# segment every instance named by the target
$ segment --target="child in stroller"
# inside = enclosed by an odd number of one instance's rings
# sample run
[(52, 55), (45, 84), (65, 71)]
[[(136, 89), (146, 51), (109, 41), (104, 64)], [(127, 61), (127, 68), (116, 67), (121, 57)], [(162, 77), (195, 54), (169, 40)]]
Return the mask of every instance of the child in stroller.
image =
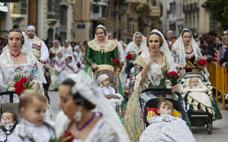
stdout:
[(158, 105), (158, 111), (159, 115), (152, 117), (152, 119), (150, 121), (150, 125), (145, 129), (140, 137), (140, 138), (139, 142), (154, 142), (161, 141), (180, 142), (184, 141), (187, 142), (194, 142), (196, 141), (193, 136), (185, 121), (180, 118), (179, 118), (172, 116), (173, 113), (175, 109), (171, 101), (167, 100), (161, 100)]
[(104, 94), (107, 99), (109, 99), (110, 102), (117, 111), (118, 112), (120, 111), (120, 107), (121, 103), (123, 100), (123, 96), (121, 94), (115, 93), (115, 90), (111, 85), (109, 76), (106, 74), (102, 74), (98, 76), (97, 79), (97, 83), (98, 81), (100, 91)]
[(1, 116), (0, 127), (0, 142), (4, 142), (11, 141), (11, 139), (12, 135), (11, 135), (15, 128), (17, 123), (17, 119), (16, 115), (12, 113), (7, 111), (8, 112), (3, 112)]
[(187, 112), (192, 126), (205, 126), (206, 123), (208, 134), (212, 134), (212, 120), (215, 119), (221, 119), (221, 115), (214, 97), (212, 93), (212, 88), (209, 81), (204, 78), (204, 76), (199, 73), (186, 73), (181, 79), (179, 83), (179, 85), (182, 91), (181, 93), (185, 101), (186, 106), (186, 110)]

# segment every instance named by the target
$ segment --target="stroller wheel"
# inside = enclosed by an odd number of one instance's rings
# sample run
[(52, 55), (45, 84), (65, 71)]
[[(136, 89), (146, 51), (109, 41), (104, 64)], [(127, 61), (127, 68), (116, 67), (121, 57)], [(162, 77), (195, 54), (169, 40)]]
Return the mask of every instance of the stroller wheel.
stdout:
[(207, 131), (210, 136), (212, 133), (212, 123), (210, 121), (207, 125)]

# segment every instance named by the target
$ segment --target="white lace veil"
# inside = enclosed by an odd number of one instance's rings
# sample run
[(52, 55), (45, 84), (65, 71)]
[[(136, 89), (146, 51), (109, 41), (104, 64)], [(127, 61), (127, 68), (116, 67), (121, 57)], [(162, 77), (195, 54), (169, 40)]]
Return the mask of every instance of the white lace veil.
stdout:
[[(154, 29), (149, 33), (152, 34), (150, 33), (155, 33), (159, 35), (163, 39), (163, 43), (160, 48), (160, 52), (161, 52), (165, 55), (168, 66), (168, 71), (176, 71), (175, 64), (174, 66), (174, 61), (170, 51), (168, 47), (168, 45), (163, 35), (159, 30), (155, 29)], [(150, 73), (149, 71), (148, 76), (153, 85), (158, 85), (160, 84), (160, 80), (163, 78), (164, 78), (160, 65), (156, 64), (152, 64), (151, 66)], [(150, 54), (142, 53), (142, 55), (148, 55)], [(143, 57), (144, 59), (146, 58), (144, 57)]]
[(138, 36), (138, 34), (142, 36), (142, 40), (139, 48), (142, 52), (143, 51), (147, 49), (146, 41), (146, 37), (144, 36), (143, 35), (141, 32), (135, 32), (133, 36), (133, 38), (131, 42), (127, 45), (126, 54), (129, 52), (134, 51), (136, 51), (134, 49), (139, 46), (136, 45), (135, 39), (136, 37), (137, 34)]
[(179, 37), (175, 42), (173, 45), (172, 50), (176, 52), (177, 52), (177, 60), (175, 61), (177, 64), (184, 65), (185, 67), (186, 63), (186, 58), (185, 60), (186, 56), (185, 49), (182, 36), (183, 34), (183, 32), (187, 31), (191, 33), (191, 39), (190, 44), (193, 50), (193, 53), (197, 61), (202, 55), (200, 49), (194, 39), (193, 36), (192, 32), (189, 29), (185, 28), (184, 28), (181, 33)]
[(95, 105), (99, 112), (100, 112), (104, 115), (103, 116), (104, 121), (108, 123), (113, 129), (117, 135), (119, 139), (119, 142), (130, 142), (130, 141), (126, 132), (120, 120), (120, 119), (114, 109), (108, 101), (102, 94), (103, 93), (99, 91), (98, 86), (92, 78), (90, 78), (83, 70), (79, 72), (80, 73), (70, 75), (69, 78), (73, 79), (75, 82), (75, 84), (72, 89), (72, 94), (75, 94), (75, 92), (80, 92), (81, 96), (90, 102)]

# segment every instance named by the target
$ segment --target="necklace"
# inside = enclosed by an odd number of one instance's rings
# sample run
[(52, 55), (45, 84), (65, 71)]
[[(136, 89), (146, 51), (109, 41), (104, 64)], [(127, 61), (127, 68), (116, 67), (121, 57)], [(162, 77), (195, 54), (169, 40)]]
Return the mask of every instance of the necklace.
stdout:
[(76, 125), (77, 130), (80, 131), (81, 131), (86, 127), (92, 122), (96, 115), (94, 112), (91, 117), (80, 127), (79, 127)]
[(20, 51), (19, 53), (15, 55), (11, 53), (9, 54), (12, 56), (16, 58), (17, 57), (22, 53)]

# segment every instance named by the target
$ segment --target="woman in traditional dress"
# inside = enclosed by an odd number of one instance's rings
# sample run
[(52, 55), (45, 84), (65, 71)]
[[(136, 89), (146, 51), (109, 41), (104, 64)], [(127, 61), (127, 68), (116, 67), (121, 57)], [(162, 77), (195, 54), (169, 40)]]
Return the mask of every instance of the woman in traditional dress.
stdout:
[(64, 44), (64, 46), (62, 48), (63, 57), (65, 58), (69, 56), (72, 56), (73, 58), (73, 51), (72, 46), (71, 46), (69, 41), (65, 41)]
[[(202, 56), (200, 49), (194, 39), (193, 36), (192, 32), (188, 29), (186, 28), (182, 30), (182, 31), (179, 38), (177, 39), (173, 45), (172, 51), (174, 55), (174, 58), (176, 65), (177, 68), (181, 69), (185, 67), (188, 68), (196, 68), (200, 69), (201, 72), (202, 70), (204, 75), (205, 73), (205, 77), (208, 78), (209, 76), (209, 74), (205, 67), (199, 67), (199, 65), (197, 63), (199, 59), (203, 59)], [(183, 71), (180, 73), (184, 73)]]
[(135, 32), (133, 36), (133, 41), (128, 44), (127, 47), (126, 52), (125, 50), (126, 56), (126, 66), (125, 71), (128, 76), (130, 75), (131, 70), (134, 66), (134, 62), (137, 60), (141, 53), (147, 51), (146, 39), (142, 34), (141, 32)]
[(62, 50), (61, 45), (60, 47), (60, 42), (58, 40), (54, 40), (53, 43), (53, 47), (51, 47), (49, 53), (50, 57), (51, 65), (53, 65), (58, 53)]
[[(181, 35), (173, 45), (173, 50), (176, 66), (177, 68), (181, 68), (185, 67), (190, 68), (197, 68), (196, 72), (200, 72), (206, 78), (208, 82), (209, 85), (210, 83), (209, 78), (209, 74), (206, 68), (206, 66), (202, 67), (200, 67), (197, 63), (199, 59), (203, 59), (201, 58), (203, 57), (199, 48), (192, 35), (192, 32), (188, 29), (186, 28), (182, 30)], [(207, 93), (210, 100), (212, 101), (213, 113), (214, 116), (213, 119), (221, 119), (222, 117), (221, 113), (217, 105), (217, 103), (214, 97), (211, 93)], [(190, 100), (187, 100), (189, 104), (190, 103), (195, 102), (195, 104), (206, 101), (203, 99), (204, 100), (199, 100), (199, 98), (197, 97)], [(182, 70), (181, 74), (185, 73), (186, 72)], [(206, 106), (208, 105), (204, 104), (202, 104)]]
[(92, 40), (87, 43), (86, 52), (86, 64), (85, 71), (89, 73), (90, 74), (92, 74), (90, 69), (92, 69), (92, 70), (95, 74), (97, 76), (104, 73), (108, 74), (108, 76), (112, 79), (110, 80), (114, 80), (114, 64), (112, 61), (112, 59), (118, 59), (118, 50), (116, 42), (112, 40), (108, 40), (106, 36), (106, 28), (102, 25), (98, 25), (96, 29), (96, 32), (95, 39)]
[[(144, 128), (144, 125), (141, 111), (139, 103), (139, 94), (141, 90), (147, 88), (151, 87), (162, 88), (166, 88), (165, 79), (166, 81), (166, 74), (170, 71), (175, 71), (175, 69), (174, 62), (172, 57), (165, 39), (164, 38), (161, 32), (155, 29), (153, 30), (152, 30), (148, 36), (147, 41), (148, 51), (146, 51), (141, 54), (144, 64), (142, 71), (136, 76), (136, 80), (133, 93), (130, 97), (127, 106), (125, 117), (125, 125), (132, 141), (137, 142), (140, 135)], [(172, 91), (176, 91), (178, 87), (174, 86), (173, 85), (172, 90)]]
[(60, 102), (60, 107), (62, 111), (59, 114), (56, 119), (56, 134), (58, 138), (63, 139), (74, 142), (130, 142), (130, 141), (125, 131), (117, 114), (108, 101), (99, 90), (97, 85), (92, 78), (87, 75), (82, 69), (79, 73), (71, 75), (63, 81), (59, 88)]
[(127, 45), (126, 54), (131, 53), (133, 53), (137, 56), (141, 54), (145, 49), (146, 51), (147, 46), (146, 43), (146, 39), (142, 34), (141, 32), (135, 32), (133, 36), (133, 41), (131, 42)]
[(22, 52), (22, 48), (24, 40), (24, 38), (21, 31), (17, 29), (13, 29), (8, 32), (8, 35), (7, 44), (5, 48), (5, 49), (0, 56), (0, 90), (3, 91), (11, 90), (14, 86), (15, 77), (19, 75), (28, 78), (29, 82), (34, 85), (31, 87), (38, 89), (38, 88), (42, 88), (42, 83), (46, 83), (46, 80), (45, 80), (43, 71), (39, 64), (40, 64), (35, 57), (31, 54)]

